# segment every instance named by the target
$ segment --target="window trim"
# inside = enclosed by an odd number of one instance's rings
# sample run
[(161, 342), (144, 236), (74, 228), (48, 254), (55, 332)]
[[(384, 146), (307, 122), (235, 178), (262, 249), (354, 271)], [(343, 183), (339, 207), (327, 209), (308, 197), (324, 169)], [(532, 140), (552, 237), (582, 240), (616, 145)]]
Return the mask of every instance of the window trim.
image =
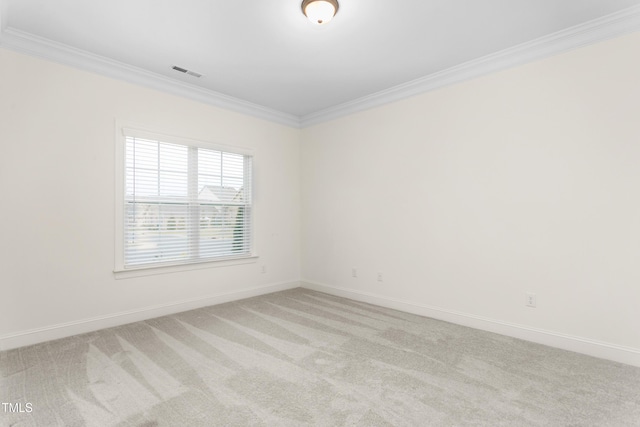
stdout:
[(250, 250), (248, 254), (210, 259), (182, 262), (170, 262), (126, 267), (124, 261), (124, 235), (125, 197), (126, 137), (132, 137), (184, 145), (250, 156), (253, 158), (251, 180), (254, 181), (254, 164), (255, 158), (253, 150), (244, 147), (224, 145), (219, 143), (174, 136), (147, 130), (141, 127), (123, 124), (116, 121), (115, 168), (115, 256), (113, 273), (116, 279), (169, 273), (207, 268), (213, 268), (253, 263), (257, 262), (258, 256), (255, 252), (255, 213), (253, 192), (255, 187), (252, 181), (252, 206), (250, 218), (251, 226)]

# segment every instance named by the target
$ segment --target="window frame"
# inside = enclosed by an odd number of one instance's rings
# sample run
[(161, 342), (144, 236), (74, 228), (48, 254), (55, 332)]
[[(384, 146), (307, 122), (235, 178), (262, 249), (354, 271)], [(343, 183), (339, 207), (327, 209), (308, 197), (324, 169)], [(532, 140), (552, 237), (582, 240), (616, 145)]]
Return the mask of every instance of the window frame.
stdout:
[[(206, 141), (174, 136), (144, 129), (140, 127), (116, 123), (115, 176), (115, 266), (113, 271), (117, 279), (192, 270), (245, 264), (257, 262), (258, 256), (255, 252), (255, 227), (254, 184), (255, 156), (253, 150), (237, 146), (232, 146)], [(250, 223), (249, 252), (236, 256), (220, 257), (198, 260), (190, 259), (186, 261), (173, 261), (158, 263), (126, 266), (125, 261), (125, 244), (124, 240), (125, 228), (126, 190), (126, 137), (132, 137), (213, 150), (251, 157), (250, 183), (251, 187), (250, 214), (246, 219)]]

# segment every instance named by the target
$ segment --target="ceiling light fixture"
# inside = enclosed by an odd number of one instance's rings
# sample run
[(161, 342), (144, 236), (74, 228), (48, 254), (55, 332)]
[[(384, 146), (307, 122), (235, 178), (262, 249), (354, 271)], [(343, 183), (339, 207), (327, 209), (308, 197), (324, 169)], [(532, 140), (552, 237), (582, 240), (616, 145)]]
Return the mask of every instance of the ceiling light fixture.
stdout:
[(332, 20), (338, 10), (339, 6), (337, 0), (303, 0), (301, 7), (304, 14), (312, 23), (319, 25), (325, 24)]

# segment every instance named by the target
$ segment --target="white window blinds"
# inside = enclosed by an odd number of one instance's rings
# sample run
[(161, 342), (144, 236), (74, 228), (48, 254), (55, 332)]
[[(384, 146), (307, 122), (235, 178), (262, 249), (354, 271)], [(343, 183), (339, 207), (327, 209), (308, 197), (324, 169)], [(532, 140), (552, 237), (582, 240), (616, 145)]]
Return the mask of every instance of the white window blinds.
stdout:
[(124, 246), (124, 268), (158, 264), (178, 264), (208, 261), (225, 258), (251, 256), (252, 216), (251, 174), (253, 157), (247, 155), (215, 150), (187, 144), (160, 141), (132, 136), (125, 136)]

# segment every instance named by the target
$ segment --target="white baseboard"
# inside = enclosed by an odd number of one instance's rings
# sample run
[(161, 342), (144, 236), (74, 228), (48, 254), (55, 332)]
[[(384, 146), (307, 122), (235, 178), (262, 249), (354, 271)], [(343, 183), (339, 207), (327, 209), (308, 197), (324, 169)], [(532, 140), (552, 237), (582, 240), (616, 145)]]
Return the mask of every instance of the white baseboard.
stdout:
[(355, 300), (449, 322), (533, 342), (609, 360), (640, 367), (640, 349), (627, 347), (618, 345), (570, 335), (482, 317), (418, 303), (382, 296), (360, 291), (349, 290), (313, 282), (306, 280), (301, 280), (301, 286), (305, 288)]
[(188, 299), (167, 304), (159, 305), (76, 321), (64, 323), (23, 331), (8, 335), (0, 336), (0, 351), (12, 349), (70, 336), (153, 318), (177, 313), (207, 306), (214, 305), (275, 292), (300, 287), (300, 281), (290, 281), (245, 289), (238, 291), (223, 293), (197, 298)]

